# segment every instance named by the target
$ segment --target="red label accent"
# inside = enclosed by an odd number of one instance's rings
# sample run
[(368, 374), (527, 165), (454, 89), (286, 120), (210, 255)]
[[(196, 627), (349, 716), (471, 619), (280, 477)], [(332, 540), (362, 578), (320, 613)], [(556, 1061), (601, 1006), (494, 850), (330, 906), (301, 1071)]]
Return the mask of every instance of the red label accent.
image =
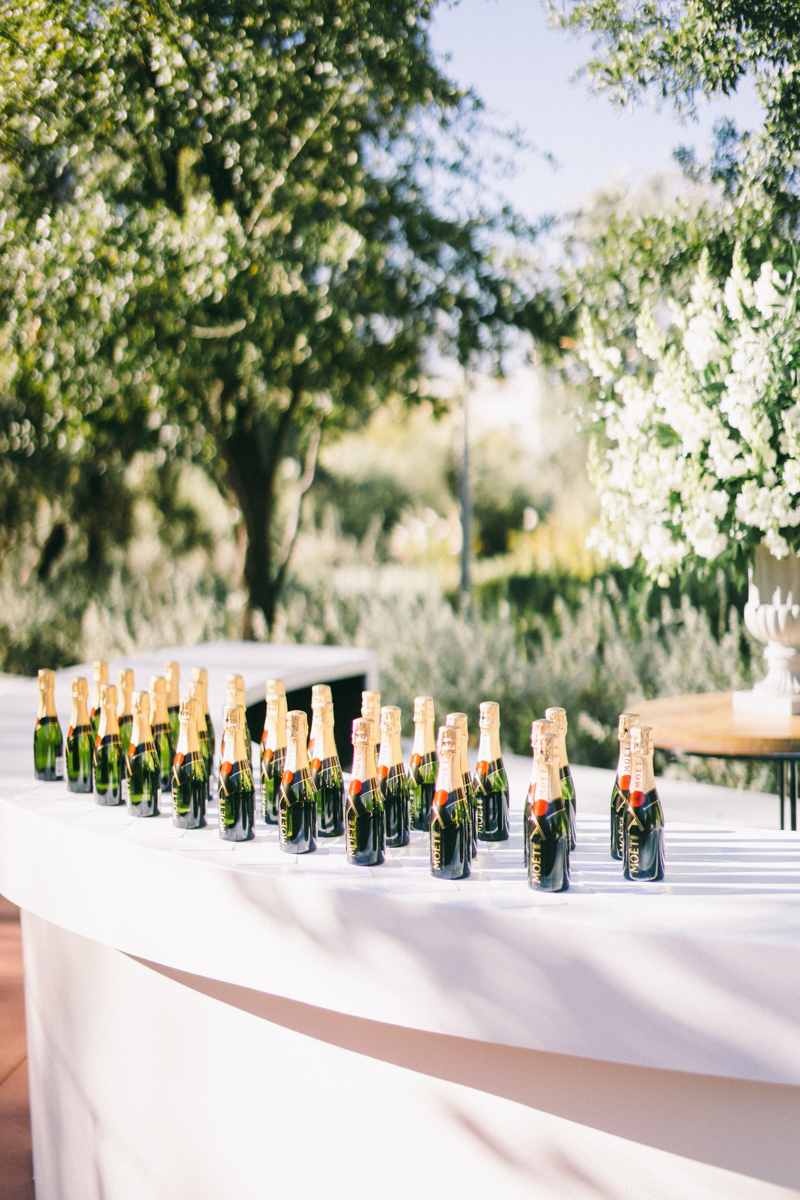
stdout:
[(69, 730), (68, 728), (68, 733), (67, 737), (71, 739), (73, 732), (73, 728), (70, 724)]
[(316, 772), (320, 770), (321, 764), (321, 760), (318, 758), (314, 758), (311, 763), (311, 769)]
[(630, 788), (630, 783), (631, 779), (630, 774), (620, 776), (619, 783), (620, 789), (627, 792)]
[(134, 746), (133, 742), (129, 743), (129, 748), (128, 752), (129, 756), (135, 756), (136, 750), (135, 744)]
[(181, 752), (176, 753), (174, 761), (175, 765), (180, 765), (183, 763), (185, 755)]
[(285, 771), (282, 776), (281, 781), (281, 785), (288, 789), (291, 785), (293, 780), (293, 772)]
[(220, 766), (220, 774), (226, 775), (230, 773), (232, 769), (232, 763), (225, 761)]
[(386, 779), (388, 775), (389, 771), (389, 767), (383, 765), (378, 768), (377, 774), (380, 779)]
[(534, 802), (532, 810), (535, 815), (540, 817), (545, 815), (549, 806), (547, 802), (542, 800), (536, 800)]
[(485, 774), (488, 772), (490, 764), (486, 761), (481, 760), (477, 764), (477, 773), (481, 774)]
[(433, 804), (440, 807), (447, 805), (448, 796), (448, 792), (444, 790), (440, 790), (434, 793)]
[(101, 739), (99, 735), (99, 733), (96, 738), (95, 747), (97, 749), (99, 749), (101, 745)]
[(646, 796), (643, 791), (636, 790), (631, 793), (630, 798), (633, 807), (638, 808), (644, 803)]
[(349, 788), (349, 793), (353, 795), (357, 795), (361, 791), (362, 787), (362, 782), (356, 779), (352, 779)]
[(271, 749), (267, 749), (264, 757), (266, 762), (271, 762), (274, 757), (274, 751)]
[(420, 764), (422, 760), (422, 756), (416, 753), (412, 755), (410, 761), (410, 768), (413, 770), (417, 768)]

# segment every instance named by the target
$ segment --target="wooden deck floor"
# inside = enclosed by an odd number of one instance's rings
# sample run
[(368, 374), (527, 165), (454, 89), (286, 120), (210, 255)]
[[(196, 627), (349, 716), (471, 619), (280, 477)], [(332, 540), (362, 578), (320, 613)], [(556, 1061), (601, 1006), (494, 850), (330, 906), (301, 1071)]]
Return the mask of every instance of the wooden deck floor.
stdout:
[(0, 896), (0, 1200), (34, 1200), (24, 1012), (21, 935), (18, 908)]

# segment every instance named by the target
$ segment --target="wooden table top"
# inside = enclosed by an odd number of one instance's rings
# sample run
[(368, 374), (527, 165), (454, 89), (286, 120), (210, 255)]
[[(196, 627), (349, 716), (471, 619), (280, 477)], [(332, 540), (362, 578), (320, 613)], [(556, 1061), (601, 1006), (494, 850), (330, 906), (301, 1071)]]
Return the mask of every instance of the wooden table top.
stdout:
[(653, 727), (655, 745), (659, 748), (698, 754), (740, 757), (789, 754), (800, 754), (800, 716), (757, 715), (733, 711), (732, 692), (690, 695), (653, 700), (630, 705), (630, 710), (639, 712), (642, 724)]

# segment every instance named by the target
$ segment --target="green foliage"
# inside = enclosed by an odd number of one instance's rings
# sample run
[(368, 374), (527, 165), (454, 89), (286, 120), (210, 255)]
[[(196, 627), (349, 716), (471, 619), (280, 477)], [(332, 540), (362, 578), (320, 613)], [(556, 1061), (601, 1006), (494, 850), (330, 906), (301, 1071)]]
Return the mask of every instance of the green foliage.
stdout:
[(263, 5), (227, 0), (211, 8), (194, 0), (171, 0), (156, 7), (130, 0), (55, 6), (43, 0), (24, 6), (0, 0), (0, 159), (4, 163), (0, 252), (0, 433), (8, 441), (6, 529), (20, 530), (42, 498), (64, 497), (67, 527), (81, 522), (76, 483), (86, 470), (102, 479), (86, 501), (121, 513), (118, 527), (87, 529), (88, 555), (100, 558), (131, 535), (123, 512), (133, 501), (117, 485), (127, 465), (141, 449), (196, 461), (238, 506), (247, 539), (244, 574), (250, 602), (271, 623), (292, 547), (296, 518), (282, 503), (279, 468), (287, 454), (298, 459), (310, 481), (321, 434), (352, 426), (391, 393), (417, 403), (423, 355), (433, 337), (441, 337), (464, 360), (476, 349), (497, 348), (523, 300), (491, 249), (497, 219), (477, 209), (465, 220), (432, 200), (440, 174), (464, 178), (468, 145), (442, 163), (430, 133), (467, 120), (471, 104), (436, 69), (427, 40), (432, 5), (420, 0), (388, 5), (362, 0), (311, 5), (302, 0)]

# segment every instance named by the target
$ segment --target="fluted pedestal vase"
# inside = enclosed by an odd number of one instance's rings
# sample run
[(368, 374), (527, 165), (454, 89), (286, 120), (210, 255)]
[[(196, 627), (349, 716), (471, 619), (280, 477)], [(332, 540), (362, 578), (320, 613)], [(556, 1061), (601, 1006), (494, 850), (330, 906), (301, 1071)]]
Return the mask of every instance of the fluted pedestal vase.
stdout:
[(744, 611), (744, 621), (749, 632), (766, 645), (764, 656), (767, 663), (767, 675), (750, 690), (733, 692), (733, 706), (736, 711), (781, 715), (800, 714), (800, 558), (793, 552), (781, 559), (776, 559), (764, 545), (756, 547), (754, 561), (749, 571), (749, 595)]

